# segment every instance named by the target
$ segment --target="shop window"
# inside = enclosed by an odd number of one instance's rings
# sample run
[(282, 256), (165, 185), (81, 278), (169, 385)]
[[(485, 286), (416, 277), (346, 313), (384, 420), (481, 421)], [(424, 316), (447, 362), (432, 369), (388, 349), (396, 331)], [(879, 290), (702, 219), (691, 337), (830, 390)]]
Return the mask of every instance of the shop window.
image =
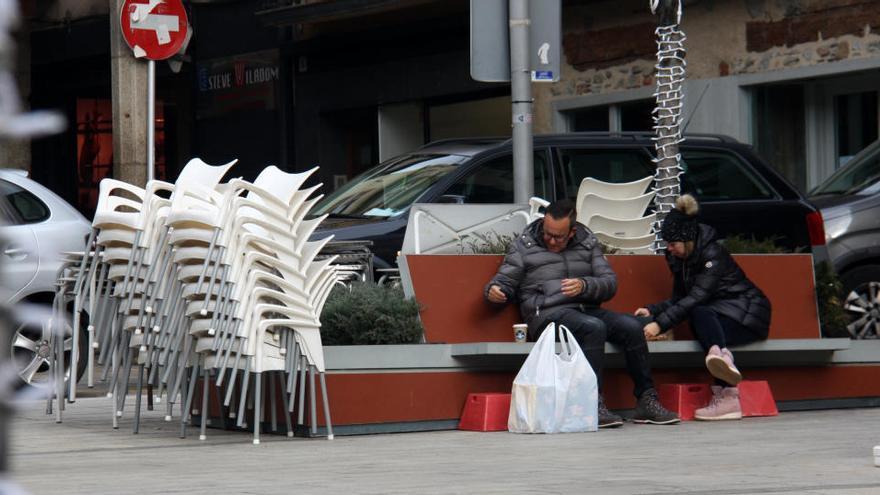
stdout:
[(609, 107), (605, 106), (591, 107), (578, 110), (571, 113), (572, 132), (582, 132), (591, 131), (598, 132), (609, 131)]
[(611, 105), (603, 105), (578, 109), (568, 113), (571, 132), (650, 132), (653, 130), (652, 112), (656, 104), (652, 99), (623, 102)]
[(805, 128), (805, 117), (804, 113), (805, 103), (804, 89), (802, 85), (794, 84), (790, 85), (774, 85), (755, 88), (753, 94), (753, 142), (756, 150), (769, 164), (801, 190), (805, 190), (807, 184)]
[(621, 130), (627, 132), (653, 132), (653, 124), (652, 113), (656, 103), (652, 100), (640, 100), (636, 101), (623, 103), (619, 105), (620, 119)]
[(878, 91), (869, 91), (858, 93), (839, 95), (835, 97), (835, 119), (837, 146), (836, 167), (841, 167), (857, 153), (878, 138)]
[[(93, 211), (96, 206), (100, 181), (106, 177), (112, 177), (113, 161), (112, 104), (110, 99), (82, 98), (76, 102), (77, 154), (77, 191), (78, 205), (81, 211)], [(164, 107), (161, 101), (157, 101), (155, 113), (156, 122), (155, 135), (155, 178), (160, 180), (166, 178), (165, 130)]]

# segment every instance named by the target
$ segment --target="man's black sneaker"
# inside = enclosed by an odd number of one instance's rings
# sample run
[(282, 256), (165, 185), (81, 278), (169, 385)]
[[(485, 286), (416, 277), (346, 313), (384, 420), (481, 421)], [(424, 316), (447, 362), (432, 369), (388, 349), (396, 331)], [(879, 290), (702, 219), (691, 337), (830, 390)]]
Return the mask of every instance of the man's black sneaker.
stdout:
[(598, 406), (598, 428), (614, 428), (622, 426), (624, 422), (623, 418), (607, 409), (600, 395)]
[(680, 422), (680, 418), (674, 413), (666, 409), (660, 404), (655, 389), (649, 389), (642, 394), (638, 400), (632, 422), (642, 424), (656, 424), (661, 425), (676, 424)]

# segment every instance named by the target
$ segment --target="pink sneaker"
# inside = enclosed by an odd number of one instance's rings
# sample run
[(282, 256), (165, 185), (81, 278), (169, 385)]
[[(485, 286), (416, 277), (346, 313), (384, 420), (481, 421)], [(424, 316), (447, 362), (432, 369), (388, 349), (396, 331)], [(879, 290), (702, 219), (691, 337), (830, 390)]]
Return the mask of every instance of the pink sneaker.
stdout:
[(732, 353), (726, 348), (720, 349), (716, 346), (712, 346), (706, 356), (705, 363), (708, 370), (713, 376), (731, 385), (735, 385), (742, 381), (742, 376), (734, 364)]
[(713, 397), (708, 405), (695, 411), (695, 419), (707, 421), (732, 420), (737, 420), (742, 418), (741, 407), (738, 394), (738, 389), (735, 387), (728, 387), (712, 386)]

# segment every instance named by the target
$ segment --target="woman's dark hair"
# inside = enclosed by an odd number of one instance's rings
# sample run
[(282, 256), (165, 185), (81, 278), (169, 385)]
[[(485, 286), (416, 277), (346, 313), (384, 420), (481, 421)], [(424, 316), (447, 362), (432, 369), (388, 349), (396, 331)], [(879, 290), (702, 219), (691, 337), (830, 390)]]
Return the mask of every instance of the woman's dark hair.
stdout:
[(545, 209), (545, 214), (557, 220), (563, 219), (567, 217), (570, 221), (570, 226), (573, 228), (576, 221), (577, 213), (574, 202), (569, 199), (560, 199), (549, 204)]

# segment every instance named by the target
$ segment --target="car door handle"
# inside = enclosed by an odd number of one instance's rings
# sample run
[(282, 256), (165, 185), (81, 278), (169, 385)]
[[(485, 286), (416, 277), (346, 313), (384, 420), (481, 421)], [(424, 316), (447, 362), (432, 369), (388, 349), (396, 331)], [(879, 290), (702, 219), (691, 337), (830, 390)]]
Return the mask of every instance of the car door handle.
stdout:
[(25, 250), (20, 248), (8, 248), (4, 250), (4, 255), (11, 257), (22, 257), (27, 255), (25, 254), (27, 254)]

